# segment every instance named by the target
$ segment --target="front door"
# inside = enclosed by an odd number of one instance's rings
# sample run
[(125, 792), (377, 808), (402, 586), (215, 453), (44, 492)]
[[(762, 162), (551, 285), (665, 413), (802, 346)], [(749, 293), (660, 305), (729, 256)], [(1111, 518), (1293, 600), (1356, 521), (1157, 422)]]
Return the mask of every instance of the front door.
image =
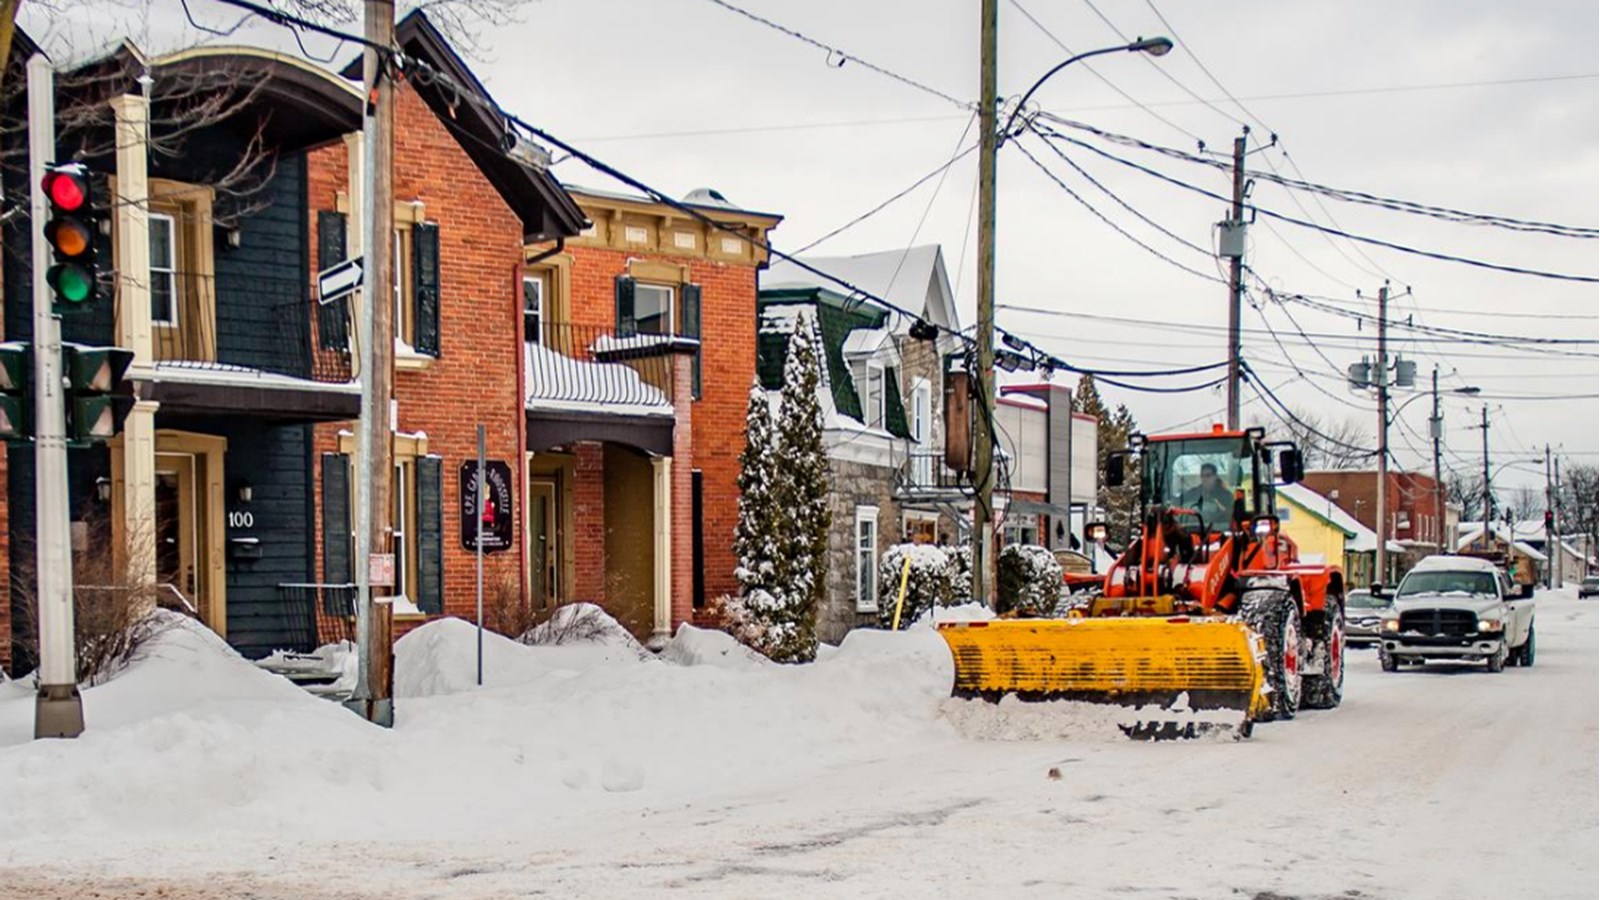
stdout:
[(533, 608), (537, 611), (545, 610), (560, 602), (560, 551), (558, 501), (559, 493), (555, 479), (536, 477), (530, 479), (529, 522), (531, 580)]
[(158, 453), (156, 457), (156, 522), (157, 581), (164, 593), (175, 590), (196, 610), (207, 610), (205, 583), (209, 565), (198, 537), (201, 497), (198, 487), (197, 458), (192, 454)]

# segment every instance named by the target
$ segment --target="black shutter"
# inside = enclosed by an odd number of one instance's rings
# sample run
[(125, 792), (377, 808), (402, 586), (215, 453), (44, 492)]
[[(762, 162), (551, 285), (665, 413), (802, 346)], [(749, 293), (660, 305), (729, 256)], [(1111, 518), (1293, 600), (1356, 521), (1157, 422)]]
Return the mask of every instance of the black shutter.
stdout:
[(436, 223), (420, 223), (413, 226), (413, 259), (414, 349), (419, 353), (437, 357), (440, 353), (439, 340), (440, 269), (439, 264), (439, 229)]
[(635, 308), (635, 280), (625, 275), (615, 277), (616, 332), (619, 337), (633, 336), (637, 331), (637, 322)]
[[(682, 335), (697, 340), (701, 340), (701, 306), (702, 290), (699, 284), (683, 284), (682, 289)], [(692, 398), (698, 401), (702, 395), (702, 351), (697, 347), (692, 363)]]
[(348, 584), (353, 582), (351, 566), (352, 548), (349, 469), (349, 457), (342, 454), (322, 454), (322, 481), (323, 511), (322, 517), (324, 556), (324, 582), (330, 584)]
[(436, 456), (419, 457), (415, 463), (417, 526), (417, 592), (416, 602), (421, 611), (428, 614), (441, 614), (443, 610), (442, 566), (443, 542), (442, 459)]
[[(345, 214), (334, 211), (319, 211), (317, 215), (318, 241), (318, 270), (323, 271), (345, 260), (347, 256), (346, 234), (347, 222)], [(334, 350), (348, 350), (348, 299), (341, 299), (329, 304), (318, 306), (318, 346), (323, 349)]]
[(891, 435), (909, 440), (911, 435), (899, 386), (899, 370), (895, 367), (886, 367), (884, 371), (884, 387), (885, 393), (884, 404), (885, 412), (883, 426)]

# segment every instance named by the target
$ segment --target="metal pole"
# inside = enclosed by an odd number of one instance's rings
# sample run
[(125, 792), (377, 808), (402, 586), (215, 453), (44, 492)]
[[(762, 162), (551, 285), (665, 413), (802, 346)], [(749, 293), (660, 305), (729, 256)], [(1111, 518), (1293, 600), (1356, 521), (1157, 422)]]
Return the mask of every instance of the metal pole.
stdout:
[(1555, 567), (1559, 554), (1555, 539), (1553, 493), (1552, 488), (1551, 451), (1550, 444), (1545, 444), (1546, 501), (1547, 519), (1545, 525), (1547, 558), (1546, 575), (1546, 590), (1555, 588)]
[(42, 184), (47, 162), (55, 160), (55, 144), (53, 68), (43, 54), (35, 54), (27, 63), (32, 239), (34, 405), (35, 428), (36, 574), (39, 635), (39, 689), (36, 701), (35, 738), (69, 738), (78, 736), (84, 729), (81, 699), (77, 688), (75, 635), (64, 398), (61, 365), (60, 319), (53, 313), (53, 293), (46, 280), (52, 253), (42, 234), (49, 210)]
[(1554, 586), (1559, 588), (1564, 586), (1563, 556), (1564, 550), (1560, 521), (1561, 499), (1560, 460), (1557, 454), (1553, 459), (1552, 520), (1551, 526), (1554, 533), (1555, 546), (1554, 566), (1555, 571)]
[[(1242, 247), (1239, 254), (1231, 257), (1229, 285), (1227, 393), (1227, 421), (1229, 430), (1238, 430), (1240, 426), (1240, 381), (1242, 278)], [(1233, 184), (1231, 222), (1235, 230), (1243, 227), (1244, 177), (1244, 161), (1246, 149), (1246, 136), (1242, 135), (1234, 139), (1233, 152)]]
[(1388, 395), (1387, 322), (1388, 284), (1380, 288), (1378, 314), (1378, 354), (1374, 371), (1378, 400), (1378, 470), (1376, 494), (1375, 527), (1377, 541), (1376, 560), (1377, 581), (1387, 583), (1387, 544), (1389, 536), (1387, 494), (1388, 462)]
[(979, 207), (978, 229), (977, 370), (974, 389), (978, 392), (978, 438), (975, 457), (976, 498), (972, 539), (972, 594), (975, 602), (990, 603), (991, 570), (989, 553), (992, 541), (994, 458), (994, 289), (995, 269), (997, 113), (997, 0), (981, 0)]
[[(391, 394), (393, 355), (393, 260), (393, 186), (392, 181), (393, 83), (386, 73), (386, 63), (376, 50), (368, 46), (362, 59), (368, 100), (363, 125), (362, 213), (364, 272), (362, 314), (358, 329), (365, 358), (361, 380), (361, 419), (358, 435), (356, 554), (358, 597), (358, 677), (350, 705), (368, 720), (385, 726), (392, 725), (392, 603), (375, 604), (371, 576), (373, 557), (389, 549), (392, 460)], [(365, 0), (365, 38), (384, 47), (393, 44), (394, 0)]]
[(477, 635), (477, 686), (483, 686), (483, 626), (484, 574), (483, 523), (485, 508), (486, 473), (486, 448), (485, 425), (479, 424), (477, 428), (476, 502), (475, 506), (476, 524), (475, 546), (476, 552), (476, 613)]
[[(1432, 374), (1432, 401), (1433, 407), (1430, 422), (1433, 456), (1433, 471), (1435, 483), (1435, 513), (1437, 532), (1436, 537), (1437, 553), (1445, 554), (1445, 527), (1447, 523), (1442, 475), (1441, 445), (1443, 428), (1438, 387), (1438, 367), (1434, 366)], [(1452, 535), (1452, 550), (1454, 542)]]

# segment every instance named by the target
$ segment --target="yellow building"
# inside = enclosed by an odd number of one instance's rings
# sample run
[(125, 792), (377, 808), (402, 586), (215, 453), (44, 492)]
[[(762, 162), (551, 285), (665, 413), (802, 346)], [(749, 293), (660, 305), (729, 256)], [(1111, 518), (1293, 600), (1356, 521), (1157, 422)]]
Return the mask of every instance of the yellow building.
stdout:
[(1281, 485), (1277, 489), (1277, 511), (1283, 533), (1287, 534), (1296, 545), (1302, 562), (1345, 565), (1347, 544), (1357, 537), (1357, 532), (1340, 520), (1347, 518), (1332, 500), (1302, 485)]

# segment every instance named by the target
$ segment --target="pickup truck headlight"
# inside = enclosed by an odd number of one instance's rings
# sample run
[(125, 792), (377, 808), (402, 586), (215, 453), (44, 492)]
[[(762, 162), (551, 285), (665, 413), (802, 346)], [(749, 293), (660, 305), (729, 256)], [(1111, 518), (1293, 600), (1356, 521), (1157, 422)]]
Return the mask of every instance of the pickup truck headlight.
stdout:
[(1397, 633), (1400, 629), (1400, 621), (1396, 618), (1383, 619), (1382, 626), (1383, 631), (1388, 632), (1393, 632)]
[(1504, 620), (1497, 618), (1480, 618), (1478, 621), (1478, 628), (1480, 632), (1501, 632), (1504, 628)]

